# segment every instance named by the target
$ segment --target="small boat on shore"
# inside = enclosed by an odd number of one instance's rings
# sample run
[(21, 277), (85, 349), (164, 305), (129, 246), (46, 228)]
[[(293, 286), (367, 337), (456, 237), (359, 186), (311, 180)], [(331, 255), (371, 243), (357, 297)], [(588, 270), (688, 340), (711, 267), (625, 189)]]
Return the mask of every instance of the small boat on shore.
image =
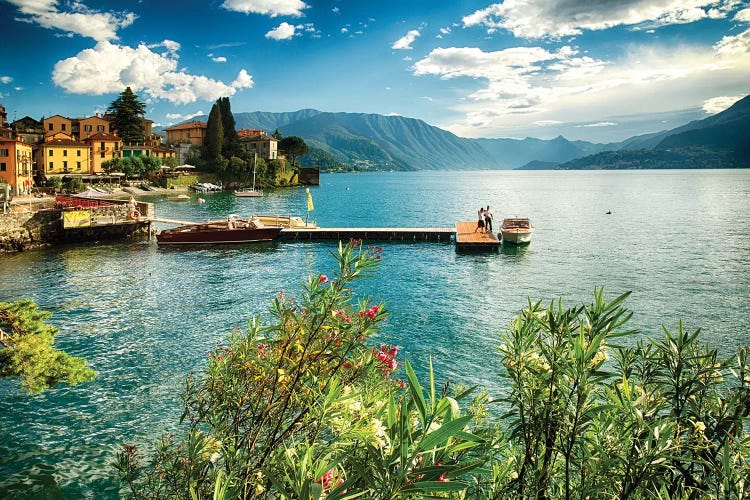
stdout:
[(307, 222), (300, 217), (288, 215), (251, 215), (250, 221), (259, 223), (264, 225), (279, 226), (284, 228), (301, 229), (313, 229), (317, 228), (317, 224), (314, 222)]
[(204, 223), (181, 225), (174, 228), (166, 229), (156, 234), (157, 245), (192, 245), (215, 244), (237, 244), (263, 242), (271, 241), (279, 237), (282, 227), (265, 225), (259, 222), (245, 221), (236, 216), (232, 215), (225, 221), (213, 221)]
[(503, 243), (520, 244), (526, 244), (530, 243), (531, 237), (534, 231), (534, 227), (528, 218), (506, 218), (503, 221), (500, 231), (501, 238)]

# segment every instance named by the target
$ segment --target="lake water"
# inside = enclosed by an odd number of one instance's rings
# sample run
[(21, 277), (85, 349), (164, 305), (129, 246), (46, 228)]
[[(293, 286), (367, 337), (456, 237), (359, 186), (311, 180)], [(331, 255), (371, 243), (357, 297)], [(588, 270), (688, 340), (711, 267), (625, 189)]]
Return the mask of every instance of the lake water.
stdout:
[[(321, 175), (321, 185), (311, 189), (315, 205), (313, 216), (322, 227), (452, 227), (456, 220), (473, 220), (480, 205), (491, 204), (498, 225), (503, 216), (530, 216), (537, 228), (529, 247), (502, 248), (499, 254), (458, 255), (451, 243), (385, 243), (382, 264), (374, 278), (358, 282), (355, 293), (386, 302), (391, 314), (377, 342), (397, 343), (422, 373), (432, 355), (438, 379), (481, 385), (497, 396), (503, 389), (495, 347), (509, 322), (530, 299), (548, 302), (562, 297), (568, 305), (591, 300), (594, 288), (603, 286), (610, 299), (627, 290), (634, 292), (626, 305), (636, 312), (631, 323), (646, 336), (661, 336), (661, 324), (675, 330), (679, 319), (690, 329), (701, 327), (707, 340), (727, 355), (750, 341), (750, 170), (702, 170), (698, 171), (482, 172), (435, 172)], [(0, 302), (32, 296), (60, 330), (56, 343), (60, 348), (87, 359), (100, 376), (93, 382), (73, 387), (61, 385), (35, 397), (20, 392), (17, 380), (0, 380), (0, 498), (116, 498), (118, 489), (110, 463), (123, 442), (150, 445), (158, 434), (175, 428), (180, 414), (179, 394), (186, 374), (203, 368), (207, 352), (255, 314), (264, 314), (277, 291), (298, 295), (301, 283), (308, 275), (332, 274), (334, 242), (286, 243), (198, 250), (159, 249), (154, 242), (106, 242), (0, 256)], [(207, 203), (155, 200), (159, 217), (200, 221), (236, 214), (271, 213), (306, 215), (305, 189), (268, 191), (263, 199), (238, 199), (227, 193), (203, 195)]]

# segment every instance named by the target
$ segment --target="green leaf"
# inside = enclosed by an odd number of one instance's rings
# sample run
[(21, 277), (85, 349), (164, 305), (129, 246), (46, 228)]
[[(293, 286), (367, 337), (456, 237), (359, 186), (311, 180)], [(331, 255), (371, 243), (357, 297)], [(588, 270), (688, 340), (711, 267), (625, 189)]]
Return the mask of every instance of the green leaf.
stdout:
[(401, 490), (401, 493), (420, 493), (455, 492), (462, 491), (468, 487), (467, 483), (460, 481), (449, 481), (445, 482), (437, 481), (422, 481), (413, 484)]
[(445, 443), (450, 438), (456, 435), (458, 431), (461, 431), (471, 420), (473, 416), (467, 415), (445, 423), (441, 427), (426, 435), (419, 445), (419, 451), (429, 450), (437, 446)]
[(420, 420), (423, 426), (426, 426), (427, 416), (427, 411), (425, 402), (423, 392), (412, 366), (408, 359), (405, 362), (405, 370), (413, 398), (417, 406)]

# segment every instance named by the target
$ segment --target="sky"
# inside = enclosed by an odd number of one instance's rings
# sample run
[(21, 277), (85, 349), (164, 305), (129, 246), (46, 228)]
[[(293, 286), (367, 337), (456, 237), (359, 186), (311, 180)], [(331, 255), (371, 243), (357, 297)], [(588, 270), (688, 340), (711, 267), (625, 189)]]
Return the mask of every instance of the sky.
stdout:
[(208, 113), (216, 98), (229, 96), (233, 112), (287, 112), (310, 108), (328, 112), (373, 113), (420, 119), (463, 137), (555, 138), (609, 142), (672, 128), (721, 111), (750, 92), (750, 0), (507, 0), (497, 3), (470, 0), (377, 2), (354, 0), (152, 0), (130, 1), (86, 0), (0, 0), (0, 30), (3, 48), (0, 63), (0, 103), (7, 109), (9, 122), (28, 115), (38, 119), (56, 114), (80, 118), (104, 111), (127, 85), (147, 104), (147, 117), (163, 128)]

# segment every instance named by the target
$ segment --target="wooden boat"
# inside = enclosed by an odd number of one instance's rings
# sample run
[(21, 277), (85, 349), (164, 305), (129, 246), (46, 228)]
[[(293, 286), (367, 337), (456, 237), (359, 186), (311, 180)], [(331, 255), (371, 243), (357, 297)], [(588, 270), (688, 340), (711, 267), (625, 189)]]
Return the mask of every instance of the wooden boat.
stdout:
[(156, 236), (157, 244), (162, 245), (190, 245), (213, 244), (236, 244), (273, 241), (281, 234), (282, 226), (268, 226), (257, 222), (245, 221), (231, 216), (225, 221), (213, 221), (204, 223), (184, 225), (160, 231)]
[(506, 218), (503, 221), (500, 231), (503, 243), (520, 244), (526, 244), (530, 243), (531, 237), (534, 230), (534, 227), (528, 218)]
[(288, 215), (253, 215), (249, 218), (251, 222), (256, 222), (264, 225), (279, 226), (284, 228), (303, 229), (313, 229), (317, 228), (317, 224), (314, 222), (307, 222), (300, 217)]

